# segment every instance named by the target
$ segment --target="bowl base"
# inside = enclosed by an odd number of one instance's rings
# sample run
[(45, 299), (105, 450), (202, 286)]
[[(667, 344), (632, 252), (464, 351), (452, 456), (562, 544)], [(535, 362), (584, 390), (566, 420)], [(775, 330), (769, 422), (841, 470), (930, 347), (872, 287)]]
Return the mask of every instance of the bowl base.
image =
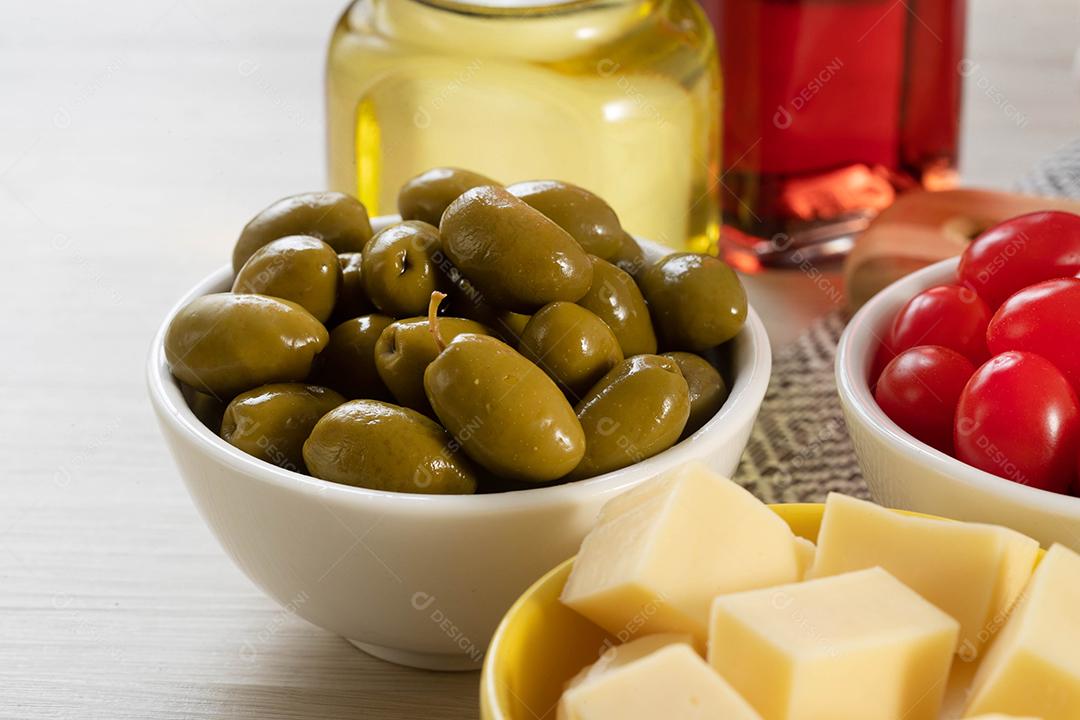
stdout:
[(426, 670), (457, 672), (474, 671), (480, 669), (482, 663), (465, 654), (420, 653), (385, 647), (348, 639), (349, 643), (366, 653), (379, 659), (399, 665)]

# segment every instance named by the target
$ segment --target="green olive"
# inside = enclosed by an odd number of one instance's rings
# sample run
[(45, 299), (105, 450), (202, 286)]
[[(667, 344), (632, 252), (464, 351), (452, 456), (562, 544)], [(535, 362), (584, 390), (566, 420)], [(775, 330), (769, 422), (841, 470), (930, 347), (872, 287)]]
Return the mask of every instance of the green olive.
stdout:
[(449, 167), (442, 167), (429, 170), (412, 178), (401, 187), (398, 197), (398, 207), (401, 217), (405, 220), (419, 220), (438, 227), (445, 210), (456, 198), (471, 188), (482, 186), (500, 186), (501, 184), (483, 175), (464, 169)]
[(471, 464), (458, 450), (454, 439), (434, 421), (412, 410), (376, 400), (353, 400), (333, 409), (319, 420), (303, 447), (303, 458), (312, 476), (333, 482), (384, 491), (435, 494), (470, 494), (475, 492), (478, 477)]
[(375, 308), (365, 293), (362, 282), (362, 254), (358, 252), (353, 253), (343, 253), (338, 255), (339, 261), (342, 271), (342, 278), (337, 302), (332, 316), (339, 322), (375, 312)]
[(645, 271), (641, 279), (641, 286), (665, 349), (699, 352), (727, 341), (736, 335), (744, 324), (747, 314), (747, 301), (745, 292), (738, 277), (730, 267), (720, 259), (707, 255), (688, 253), (675, 253), (660, 260)]
[(456, 337), (427, 368), (423, 377), (426, 394), (438, 417), (470, 457), (492, 473), (513, 480), (544, 482), (559, 478), (577, 465), (585, 451), (582, 429), (569, 404), (554, 382), (535, 365), (504, 343), (490, 336), (463, 334)]
[(170, 323), (165, 339), (166, 358), (174, 376), (196, 389), (224, 400), (246, 390), (273, 382), (292, 382), (304, 380), (310, 371), (313, 358), (328, 343), (328, 334), (324, 326), (305, 309), (287, 300), (252, 294), (217, 293), (198, 297), (180, 310)]
[(521, 335), (519, 352), (544, 370), (575, 403), (584, 394), (611, 369), (623, 360), (623, 353), (615, 335), (603, 320), (585, 308), (570, 302), (555, 302), (545, 306), (532, 316)]
[(587, 190), (571, 184), (552, 180), (541, 180), (518, 183), (507, 187), (507, 191), (539, 211), (566, 231), (590, 254), (605, 258), (615, 255), (622, 247), (624, 234), (617, 216), (613, 210), (604, 200)]
[(240, 394), (230, 402), (224, 414), (220, 432), (221, 438), (250, 455), (288, 470), (306, 472), (302, 452), (304, 444), (318, 420), (331, 410), (345, 402), (345, 398), (333, 390), (318, 386), (295, 383), (269, 384)]
[(520, 340), (522, 334), (532, 316), (510, 311), (502, 311), (497, 313), (494, 322), (496, 333), (500, 336), (507, 339), (508, 343), (516, 345)]
[(330, 316), (336, 302), (341, 278), (341, 270), (337, 255), (331, 247), (319, 239), (305, 236), (292, 236), (275, 240), (260, 248), (251, 256), (238, 273), (232, 287), (233, 293), (249, 293), (267, 295), (295, 302), (306, 309), (321, 322), (325, 322)]
[(371, 314), (348, 320), (338, 325), (330, 332), (327, 346), (320, 356), (320, 361), (314, 378), (318, 383), (332, 388), (350, 399), (362, 398), (389, 399), (389, 392), (381, 380), (375, 366), (374, 349), (380, 335), (394, 320), (386, 315)]
[[(430, 328), (429, 319), (420, 317), (393, 322), (381, 334), (375, 346), (375, 366), (382, 381), (400, 404), (428, 415), (434, 414), (424, 391), (424, 371), (440, 352)], [(459, 318), (444, 317), (439, 319), (439, 329), (445, 342), (463, 333), (486, 335), (490, 334), (487, 328), (475, 321)]]
[(570, 474), (569, 479), (583, 479), (622, 468), (651, 457), (669, 448), (677, 442), (688, 420), (690, 409), (688, 385), (675, 362), (669, 358), (655, 355), (640, 355), (627, 359), (607, 373), (575, 408), (586, 437), (586, 453), (580, 464)]
[(219, 434), (222, 420), (226, 405), (222, 400), (206, 393), (197, 390), (181, 382), (181, 392), (189, 408), (199, 421), (215, 434)]
[(688, 385), (690, 404), (689, 418), (683, 432), (683, 437), (687, 437), (697, 431), (721, 409), (728, 395), (728, 388), (720, 372), (707, 360), (699, 355), (685, 352), (670, 352), (663, 355), (675, 361)]
[(637, 281), (648, 264), (641, 247), (629, 233), (623, 232), (620, 241), (620, 248), (611, 256), (606, 259), (627, 273)]
[(592, 257), (593, 267), (593, 282), (588, 291), (577, 303), (595, 314), (608, 325), (617, 337), (625, 357), (641, 354), (654, 354), (657, 349), (657, 341), (647, 305), (641, 292), (631, 276), (621, 269), (610, 263), (597, 257)]
[(432, 254), (440, 251), (439, 233), (435, 227), (421, 221), (407, 221), (389, 227), (376, 234), (364, 249), (362, 261), (362, 281), (366, 294), (381, 312), (396, 317), (408, 317), (423, 314), (426, 310), (432, 292), (437, 289), (442, 277), (432, 262)]
[(233, 269), (237, 272), (257, 249), (279, 238), (296, 235), (312, 236), (324, 241), (338, 252), (359, 252), (373, 234), (366, 209), (355, 197), (339, 192), (309, 192), (281, 199), (261, 211), (244, 227), (233, 251)]
[(585, 294), (592, 280), (592, 266), (587, 255), (571, 236), (541, 213), (500, 187), (476, 187), (464, 193), (447, 208), (440, 227), (443, 251), (449, 259), (472, 283), (489, 303), (499, 308), (521, 313), (530, 313), (548, 303), (560, 300), (575, 301)]

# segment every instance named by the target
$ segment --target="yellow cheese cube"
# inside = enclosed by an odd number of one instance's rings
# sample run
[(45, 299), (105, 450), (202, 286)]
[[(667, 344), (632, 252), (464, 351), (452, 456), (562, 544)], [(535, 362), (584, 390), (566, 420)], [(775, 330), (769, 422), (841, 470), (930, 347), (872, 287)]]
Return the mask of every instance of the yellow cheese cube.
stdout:
[(973, 718), (969, 718), (969, 720), (1043, 720), (1043, 719), (1030, 716), (1022, 716), (1007, 715), (996, 713), (981, 715)]
[(718, 675), (688, 645), (676, 643), (620, 667), (567, 691), (561, 701), (567, 720), (760, 720), (760, 716)]
[(597, 661), (583, 669), (567, 684), (567, 689), (596, 678), (609, 671), (616, 669), (672, 644), (692, 645), (693, 639), (689, 634), (667, 633), (641, 636), (627, 643), (609, 646), (603, 651)]
[[(663, 633), (652, 635), (645, 635), (622, 645), (613, 645), (605, 649), (596, 662), (584, 668), (566, 684), (565, 692), (583, 684), (597, 679), (610, 671), (615, 670), (670, 645), (676, 644), (691, 645), (692, 637), (686, 634)], [(557, 720), (569, 720), (570, 716), (565, 700), (560, 700), (557, 711)]]
[(785, 586), (721, 596), (713, 602), (708, 662), (767, 720), (937, 720), (957, 639), (958, 623), (879, 567)]
[(814, 561), (808, 577), (818, 578), (876, 566), (881, 567), (957, 620), (961, 627), (958, 651), (962, 660), (973, 661), (1001, 626), (1031, 573), (1038, 549), (1036, 541), (1013, 530), (996, 526), (903, 515), (866, 501), (833, 493), (828, 496)]
[(690, 633), (702, 648), (706, 639), (710, 602), (718, 594), (796, 581), (799, 577), (799, 562), (794, 536), (786, 523), (743, 488), (694, 462), (611, 501), (602, 511), (599, 524), (586, 536), (562, 595), (563, 602), (623, 641), (642, 633), (679, 632)]
[(992, 712), (1036, 715), (1046, 720), (1075, 720), (1080, 717), (1080, 555), (1060, 545), (1053, 545), (1036, 570), (1022, 598), (984, 659), (976, 675), (967, 712), (969, 716)]

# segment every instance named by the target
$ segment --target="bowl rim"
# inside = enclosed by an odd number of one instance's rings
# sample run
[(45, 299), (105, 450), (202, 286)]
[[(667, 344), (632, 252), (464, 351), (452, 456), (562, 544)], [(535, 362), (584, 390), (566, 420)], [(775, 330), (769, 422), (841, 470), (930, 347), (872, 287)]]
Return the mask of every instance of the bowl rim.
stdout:
[(889, 314), (893, 314), (914, 295), (930, 287), (951, 282), (960, 257), (942, 260), (893, 282), (875, 295), (857, 311), (845, 328), (839, 341), (834, 369), (835, 379), (841, 399), (855, 418), (897, 452), (915, 456), (919, 462), (965, 486), (991, 493), (1007, 501), (1033, 506), (1045, 512), (1059, 514), (1064, 510), (1080, 514), (1080, 498), (1018, 483), (971, 466), (918, 440), (902, 429), (883, 412), (874, 399), (865, 375), (881, 337), (876, 331)]
[(512, 624), (517, 621), (527, 604), (532, 601), (533, 597), (561, 575), (568, 574), (576, 561), (577, 553), (557, 564), (532, 582), (527, 589), (520, 594), (503, 614), (493, 634), (486, 650), (480, 672), (480, 700), (482, 720), (486, 720), (488, 714), (495, 720), (505, 720), (504, 710), (499, 701), (498, 687), (500, 676), (497, 665), (498, 659), (502, 656), (504, 641)]
[[(526, 507), (551, 506), (572, 502), (578, 495), (618, 491), (691, 459), (692, 446), (709, 441), (709, 436), (754, 420), (766, 393), (771, 373), (771, 349), (764, 325), (754, 309), (748, 306), (747, 319), (736, 338), (747, 344), (748, 361), (733, 370), (734, 376), (731, 391), (722, 408), (696, 432), (659, 454), (630, 466), (588, 479), (550, 486), (472, 495), (438, 495), (385, 491), (334, 483), (275, 466), (250, 456), (226, 442), (199, 421), (183, 399), (179, 383), (169, 371), (164, 352), (164, 338), (170, 323), (180, 309), (197, 297), (225, 288), (233, 275), (231, 264), (225, 264), (201, 280), (181, 297), (168, 311), (154, 336), (147, 359), (146, 380), (151, 402), (160, 421), (186, 438), (214, 460), (242, 473), (285, 490), (316, 496), (323, 502), (378, 504), (384, 511), (401, 510), (438, 513), (447, 510), (483, 515)], [(666, 253), (673, 251), (639, 238), (647, 251)], [(393, 219), (377, 218), (372, 221), (375, 226), (388, 224)]]

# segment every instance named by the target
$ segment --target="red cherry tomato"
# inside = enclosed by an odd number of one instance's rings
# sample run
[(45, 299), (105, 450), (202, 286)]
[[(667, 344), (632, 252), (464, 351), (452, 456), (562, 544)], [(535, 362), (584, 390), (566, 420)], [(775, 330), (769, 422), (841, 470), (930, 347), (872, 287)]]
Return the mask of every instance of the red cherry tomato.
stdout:
[(976, 291), (991, 308), (996, 308), (1015, 292), (1043, 280), (1074, 276), (1080, 273), (1080, 216), (1065, 212), (1043, 211), (1019, 216), (995, 225), (975, 238), (962, 255), (958, 270), (959, 283)]
[(875, 399), (885, 414), (904, 430), (919, 440), (943, 452), (952, 454), (954, 421), (959, 398), (963, 389), (975, 370), (975, 366), (967, 358), (953, 350), (939, 346), (920, 346), (903, 351), (885, 367), (875, 387)]
[(976, 370), (961, 394), (957, 410), (954, 437), (956, 458), (968, 464), (1016, 482), (1056, 492), (1066, 492), (1075, 477), (1080, 429), (1080, 410), (1076, 395), (1062, 374), (1046, 359), (1033, 353), (1010, 351), (996, 356)]
[(971, 290), (955, 285), (943, 285), (930, 288), (913, 297), (898, 313), (875, 358), (870, 380), (874, 380), (887, 363), (900, 352), (921, 345), (935, 345), (949, 348), (963, 355), (977, 365), (989, 358), (985, 340), (986, 328), (992, 314), (984, 302)]
[(1010, 350), (1028, 351), (1041, 355), (1055, 365), (1071, 384), (1074, 390), (1080, 393), (1080, 280), (1072, 277), (1039, 282), (1012, 295), (998, 310), (987, 328), (987, 343), (992, 353), (996, 354)]

